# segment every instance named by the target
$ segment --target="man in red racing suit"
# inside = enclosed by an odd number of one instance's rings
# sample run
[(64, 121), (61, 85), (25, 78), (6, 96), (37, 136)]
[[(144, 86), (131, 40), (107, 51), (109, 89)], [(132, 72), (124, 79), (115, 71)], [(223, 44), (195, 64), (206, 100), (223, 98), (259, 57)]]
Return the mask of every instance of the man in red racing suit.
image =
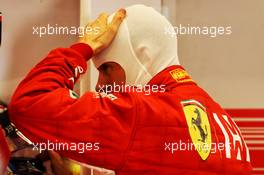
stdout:
[(158, 73), (147, 83), (148, 89), (141, 90), (134, 88), (128, 92), (116, 92), (110, 93), (88, 92), (79, 98), (73, 91), (74, 84), (87, 67), (86, 62), (99, 50), (93, 43), (84, 39), (83, 43), (74, 44), (69, 48), (61, 48), (51, 51), (48, 56), (34, 67), (16, 89), (9, 107), (10, 117), (20, 131), (34, 143), (35, 149), (53, 149), (62, 155), (81, 162), (113, 170), (119, 175), (234, 175), (249, 175), (251, 171), (250, 159), (248, 149), (237, 126), (226, 112), (203, 90), (195, 83), (182, 66), (178, 65), (169, 66)]

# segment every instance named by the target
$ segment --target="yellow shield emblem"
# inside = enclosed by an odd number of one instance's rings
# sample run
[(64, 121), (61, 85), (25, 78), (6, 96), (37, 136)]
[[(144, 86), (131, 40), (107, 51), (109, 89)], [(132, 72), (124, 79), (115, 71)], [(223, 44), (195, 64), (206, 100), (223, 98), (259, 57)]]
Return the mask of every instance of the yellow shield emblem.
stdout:
[(211, 150), (211, 130), (210, 125), (206, 111), (205, 107), (195, 100), (187, 100), (181, 102), (183, 107), (183, 109), (187, 123), (190, 136), (197, 152), (198, 152), (202, 160), (206, 160), (210, 154)]

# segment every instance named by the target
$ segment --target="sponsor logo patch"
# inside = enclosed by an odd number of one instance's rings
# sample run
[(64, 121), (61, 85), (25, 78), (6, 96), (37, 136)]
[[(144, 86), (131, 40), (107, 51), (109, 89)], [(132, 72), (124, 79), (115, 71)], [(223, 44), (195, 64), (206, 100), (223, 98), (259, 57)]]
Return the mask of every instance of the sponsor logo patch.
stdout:
[(211, 130), (209, 120), (206, 111), (205, 107), (195, 100), (187, 100), (181, 102), (187, 123), (190, 136), (194, 145), (195, 145), (196, 150), (202, 159), (202, 160), (206, 160), (210, 154), (211, 150), (211, 145), (212, 140), (211, 139)]
[(171, 74), (172, 78), (174, 78), (177, 82), (181, 83), (186, 82), (193, 82), (193, 81), (192, 79), (186, 71), (180, 68), (176, 68), (178, 69), (175, 69), (169, 72)]

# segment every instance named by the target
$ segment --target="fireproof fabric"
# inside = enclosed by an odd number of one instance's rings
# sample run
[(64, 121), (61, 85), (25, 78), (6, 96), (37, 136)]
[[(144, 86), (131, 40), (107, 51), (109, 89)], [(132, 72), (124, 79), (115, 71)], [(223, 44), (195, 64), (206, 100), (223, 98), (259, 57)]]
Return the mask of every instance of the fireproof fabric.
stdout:
[[(94, 63), (97, 68), (105, 62), (115, 62), (121, 65), (121, 67), (125, 70), (126, 78), (126, 83), (130, 85), (144, 85), (160, 71), (172, 65), (179, 65), (179, 62), (177, 52), (177, 39), (175, 35), (168, 35), (164, 32), (169, 28), (172, 29), (173, 27), (168, 20), (153, 8), (142, 5), (134, 5), (126, 8), (127, 14), (121, 25), (115, 38), (109, 47), (100, 54), (93, 58)], [(109, 17), (110, 22), (114, 14)]]
[(7, 170), (7, 165), (10, 157), (10, 153), (11, 154), (7, 143), (5, 139), (5, 135), (4, 137), (1, 127), (0, 128), (0, 174), (5, 174), (6, 170)]
[[(5, 174), (6, 170), (7, 170), (7, 166), (10, 156), (11, 153), (10, 152), (9, 147), (3, 132), (4, 130), (0, 125), (0, 174)], [(3, 104), (0, 100), (0, 112), (1, 122), (3, 118), (1, 117), (6, 117), (5, 115), (7, 111), (7, 108), (5, 104)]]
[[(16, 90), (9, 106), (9, 113), (12, 120), (19, 130), (34, 143), (41, 143), (47, 147), (51, 142), (54, 150), (59, 151), (62, 155), (81, 162), (108, 169), (114, 170), (117, 175), (221, 175), (250, 175), (252, 169), (247, 152), (246, 145), (241, 135), (237, 130), (231, 118), (209, 95), (198, 86), (181, 66), (171, 66), (158, 73), (148, 84), (157, 86), (165, 85), (165, 92), (154, 91), (148, 95), (138, 92), (124, 92), (107, 94), (88, 92), (79, 98), (73, 94), (73, 86), (81, 74), (85, 72), (87, 67), (86, 60), (92, 56), (92, 51), (90, 47), (84, 44), (78, 44), (68, 48), (52, 50), (48, 56), (32, 69)], [(190, 144), (205, 140), (219, 145), (226, 142), (225, 136), (229, 138), (230, 147), (209, 152), (205, 150), (209, 155), (204, 158), (200, 156), (199, 149), (177, 149), (176, 144), (181, 142)], [(194, 110), (189, 115), (185, 115), (185, 106), (192, 107), (196, 103), (195, 109), (201, 112), (196, 115)], [(75, 145), (79, 143), (90, 143), (89, 145), (76, 148), (68, 145)], [(199, 136), (197, 141), (192, 139), (193, 134), (189, 133), (188, 129), (193, 129), (194, 135)], [(191, 126), (187, 124), (186, 120), (196, 123)], [(209, 125), (203, 126), (206, 118)], [(83, 153), (79, 153), (80, 149), (85, 149)], [(202, 108), (207, 114), (202, 113)], [(214, 115), (218, 116), (216, 121)]]

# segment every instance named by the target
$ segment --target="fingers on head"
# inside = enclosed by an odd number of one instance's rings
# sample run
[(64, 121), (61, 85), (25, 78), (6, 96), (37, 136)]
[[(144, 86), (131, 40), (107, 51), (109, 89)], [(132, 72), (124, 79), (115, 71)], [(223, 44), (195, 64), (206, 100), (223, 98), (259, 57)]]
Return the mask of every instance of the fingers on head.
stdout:
[(117, 30), (120, 25), (125, 17), (126, 15), (126, 11), (125, 9), (121, 9), (117, 11), (114, 16), (112, 21), (111, 22), (110, 27), (115, 30)]
[(101, 13), (97, 18), (96, 20), (90, 22), (86, 25), (86, 29), (88, 27), (93, 27), (91, 28), (98, 27), (105, 27), (107, 24), (107, 20), (109, 15), (106, 13)]
[(104, 23), (107, 23), (107, 20), (109, 16), (107, 13), (101, 13), (97, 19), (98, 20)]

